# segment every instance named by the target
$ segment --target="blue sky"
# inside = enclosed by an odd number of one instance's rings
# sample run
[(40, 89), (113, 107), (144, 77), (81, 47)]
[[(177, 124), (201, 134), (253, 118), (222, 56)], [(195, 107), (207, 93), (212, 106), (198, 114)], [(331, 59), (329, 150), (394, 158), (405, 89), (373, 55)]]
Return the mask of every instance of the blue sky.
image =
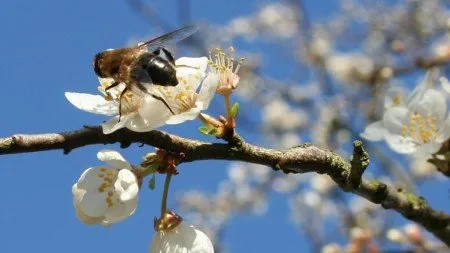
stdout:
[[(92, 93), (96, 91), (97, 79), (91, 68), (91, 61), (96, 52), (106, 49), (123, 46), (133, 36), (142, 36), (161, 32), (131, 10), (125, 1), (64, 1), (48, 0), (38, 1), (14, 0), (0, 3), (1, 47), (0, 71), (2, 120), (0, 136), (8, 136), (15, 133), (42, 133), (77, 129), (86, 124), (97, 125), (107, 118), (81, 112), (68, 103), (63, 95), (66, 90)], [(0, 249), (2, 253), (39, 251), (52, 252), (146, 252), (153, 233), (153, 216), (158, 216), (163, 178), (158, 178), (157, 190), (151, 192), (144, 189), (137, 212), (130, 219), (106, 229), (99, 226), (85, 226), (76, 219), (72, 203), (71, 187), (86, 168), (101, 164), (96, 158), (96, 152), (106, 146), (91, 146), (75, 150), (69, 155), (63, 155), (61, 151), (54, 151), (4, 156), (0, 157), (0, 190), (3, 200), (0, 206)], [(282, 196), (271, 193), (269, 211), (265, 216), (242, 215), (235, 217), (227, 228), (225, 239), (230, 252), (298, 252), (308, 246), (307, 241), (289, 221), (288, 204)], [(218, 161), (188, 163), (182, 166), (180, 175), (173, 180), (169, 205), (173, 206), (175, 193), (195, 189), (212, 193), (219, 182), (226, 177), (226, 162)], [(192, 21), (197, 22), (207, 22), (213, 24), (223, 24), (232, 17), (250, 13), (257, 8), (262, 1), (217, 1), (197, 0), (192, 2)], [(179, 27), (175, 0), (156, 0), (151, 2), (174, 27)], [(197, 132), (198, 121), (171, 127), (165, 130), (187, 137), (206, 139)], [(134, 145), (129, 149), (121, 151), (127, 159), (135, 163), (146, 153), (152, 150), (148, 147), (140, 148)], [(327, 15), (319, 5), (310, 0), (305, 3), (315, 18)], [(216, 101), (213, 110), (219, 111), (224, 103)], [(437, 207), (446, 208), (444, 203), (434, 203)], [(118, 145), (112, 145), (107, 148), (118, 149)], [(329, 1), (331, 5), (336, 5), (337, 1)]]

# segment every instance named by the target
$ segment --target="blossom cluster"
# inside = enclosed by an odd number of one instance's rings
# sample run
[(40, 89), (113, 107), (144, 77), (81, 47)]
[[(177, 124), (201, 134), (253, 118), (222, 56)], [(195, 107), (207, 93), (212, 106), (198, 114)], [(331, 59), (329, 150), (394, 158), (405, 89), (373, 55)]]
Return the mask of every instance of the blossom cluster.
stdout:
[[(234, 116), (230, 120), (234, 120), (238, 106), (229, 106), (229, 97), (236, 88), (239, 82), (238, 70), (242, 63), (242, 59), (234, 66), (234, 59), (218, 48), (217, 54), (198, 58), (181, 58), (175, 61), (178, 85), (174, 86), (149, 85), (147, 93), (135, 91), (124, 83), (113, 85), (115, 79), (109, 78), (99, 78), (99, 95), (70, 92), (65, 93), (66, 98), (80, 110), (113, 117), (102, 124), (103, 134), (110, 134), (122, 128), (137, 132), (147, 132), (167, 124), (179, 124), (198, 117), (209, 127), (208, 119), (215, 123), (219, 121), (208, 115), (199, 115), (208, 108), (211, 101), (216, 93), (224, 96), (227, 102), (227, 114)], [(126, 219), (136, 211), (139, 198), (139, 193), (144, 177), (155, 172), (167, 174), (168, 179), (172, 175), (177, 173), (176, 167), (178, 158), (183, 156), (161, 150), (155, 154), (150, 154), (145, 157), (141, 166), (134, 166), (125, 160), (118, 152), (111, 150), (102, 150), (96, 156), (107, 165), (88, 168), (80, 177), (78, 181), (72, 188), (76, 213), (79, 220), (86, 224), (99, 224), (106, 227)], [(201, 231), (186, 223), (175, 213), (166, 209), (166, 202), (169, 180), (166, 182), (160, 219), (155, 220), (155, 228), (157, 232), (152, 241), (150, 252), (214, 252), (212, 244), (208, 237)], [(228, 125), (234, 127), (234, 123)]]

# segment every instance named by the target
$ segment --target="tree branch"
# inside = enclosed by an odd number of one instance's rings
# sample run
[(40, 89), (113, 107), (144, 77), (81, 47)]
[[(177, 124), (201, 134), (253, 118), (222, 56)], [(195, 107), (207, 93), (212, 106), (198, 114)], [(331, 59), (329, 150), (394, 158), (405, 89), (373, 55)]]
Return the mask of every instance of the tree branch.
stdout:
[[(122, 147), (127, 147), (132, 143), (141, 143), (176, 152), (182, 152), (186, 155), (182, 162), (188, 162), (200, 160), (236, 160), (269, 166), (275, 170), (279, 170), (285, 173), (297, 173), (316, 172), (322, 174), (328, 174), (344, 191), (351, 192), (365, 198), (374, 203), (379, 204), (386, 209), (392, 209), (400, 213), (405, 217), (420, 224), (450, 247), (450, 215), (432, 209), (423, 198), (403, 190), (394, 188), (375, 180), (369, 180), (361, 179), (360, 184), (355, 184), (355, 179), (351, 180), (351, 164), (338, 155), (330, 151), (307, 144), (284, 150), (277, 150), (260, 147), (246, 143), (240, 136), (235, 135), (229, 143), (207, 143), (180, 137), (156, 130), (146, 133), (138, 133), (123, 129), (108, 135), (103, 135), (101, 127), (95, 126), (73, 131), (54, 134), (26, 135), (15, 135), (11, 137), (0, 139), (0, 155), (61, 149), (67, 154), (72, 150), (86, 145), (120, 143)], [(366, 156), (353, 156), (352, 164), (358, 164), (357, 159), (366, 159)], [(357, 171), (352, 175), (359, 175), (362, 171)], [(361, 160), (360, 163), (369, 162)]]

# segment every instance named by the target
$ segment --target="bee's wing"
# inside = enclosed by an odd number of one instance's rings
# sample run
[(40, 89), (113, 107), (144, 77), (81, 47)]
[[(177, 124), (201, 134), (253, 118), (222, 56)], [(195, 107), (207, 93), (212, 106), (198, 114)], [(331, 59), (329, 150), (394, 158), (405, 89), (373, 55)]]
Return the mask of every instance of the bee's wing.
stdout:
[(187, 26), (171, 32), (156, 38), (138, 45), (138, 47), (142, 47), (147, 46), (150, 52), (151, 51), (159, 47), (163, 47), (168, 44), (171, 44), (176, 43), (192, 35), (193, 34), (198, 31), (198, 27), (194, 26)]

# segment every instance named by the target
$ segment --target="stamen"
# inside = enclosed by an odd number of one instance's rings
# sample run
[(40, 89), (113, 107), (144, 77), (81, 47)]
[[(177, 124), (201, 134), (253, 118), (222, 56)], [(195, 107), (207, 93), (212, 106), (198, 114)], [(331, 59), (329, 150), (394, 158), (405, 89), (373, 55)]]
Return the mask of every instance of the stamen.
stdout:
[(401, 132), (403, 137), (410, 137), (417, 142), (421, 144), (427, 143), (431, 141), (438, 130), (437, 123), (437, 117), (429, 113), (425, 116), (417, 113), (413, 113), (410, 118), (410, 121), (402, 126)]
[(242, 65), (244, 60), (244, 58), (240, 58), (239, 62), (238, 63), (234, 72), (232, 73), (236, 74), (237, 74), (237, 73)]

